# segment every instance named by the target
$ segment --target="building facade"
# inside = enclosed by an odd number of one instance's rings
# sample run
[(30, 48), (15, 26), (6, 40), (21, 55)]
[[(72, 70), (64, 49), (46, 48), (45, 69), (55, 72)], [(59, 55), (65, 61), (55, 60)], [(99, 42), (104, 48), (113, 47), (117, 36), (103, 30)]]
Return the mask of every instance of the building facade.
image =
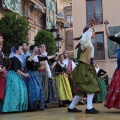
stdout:
[(28, 34), (29, 44), (29, 45), (34, 44), (34, 39), (36, 35), (39, 30), (46, 29), (46, 12), (45, 5), (46, 5), (44, 1), (42, 0), (22, 0), (21, 3), (21, 15), (25, 17), (25, 19), (26, 17), (29, 23), (30, 29)]
[(28, 21), (30, 28), (28, 35), (29, 43), (29, 45), (34, 44), (34, 38), (36, 35), (38, 31), (38, 30), (45, 29), (46, 29), (46, 11), (45, 6), (46, 4), (45, 0), (14, 0), (8, 1), (4, 0), (0, 0), (0, 18), (2, 18), (4, 14), (4, 12), (15, 12), (22, 16), (24, 16)]
[[(60, 54), (61, 53), (66, 49), (70, 51), (72, 51), (72, 56), (73, 54), (73, 43), (71, 43), (71, 42), (73, 38), (73, 32), (67, 29), (69, 28), (68, 26), (72, 27), (72, 24), (69, 17), (72, 13), (71, 8), (71, 1), (73, 0), (14, 0), (8, 1), (4, 0), (0, 0), (0, 18), (2, 18), (4, 14), (4, 12), (16, 12), (20, 15), (25, 17), (28, 21), (29, 23), (30, 29), (28, 34), (29, 44), (30, 45), (34, 44), (34, 39), (36, 35), (39, 30), (46, 29), (48, 30), (49, 25), (49, 21), (52, 19), (55, 18), (55, 26), (58, 30), (57, 33), (59, 33), (61, 38), (62, 38), (62, 44), (60, 49), (59, 50)], [(54, 10), (55, 13), (53, 17), (52, 12), (51, 10), (50, 13), (47, 11), (48, 7), (51, 7), (52, 10), (52, 6), (51, 6), (46, 3), (51, 2), (57, 7)], [(47, 21), (49, 17), (50, 20), (48, 21)], [(3, 4), (4, 2), (4, 6)], [(50, 28), (49, 29), (50, 31)]]
[[(64, 41), (63, 43), (64, 49), (62, 48), (63, 50), (67, 50), (70, 54), (71, 57), (75, 56), (74, 55), (74, 51), (73, 36), (73, 32), (72, 27), (73, 29), (72, 13), (72, 0), (56, 0), (57, 2), (57, 14), (60, 21), (61, 18), (62, 22), (61, 26), (61, 30), (60, 32), (63, 38), (64, 38), (63, 42)], [(59, 24), (58, 21), (57, 23)]]
[[(92, 18), (94, 18), (98, 21), (96, 25), (95, 26), (96, 36), (93, 40), (92, 38), (92, 42), (95, 48), (95, 62), (99, 63), (101, 68), (107, 71), (109, 75), (111, 78), (116, 67), (116, 50), (119, 46), (115, 43), (108, 40), (106, 35), (105, 30), (104, 20), (108, 20), (110, 24), (107, 26), (109, 26), (109, 30), (111, 34), (114, 34), (120, 31), (120, 18), (119, 14), (120, 8), (120, 2), (119, 0), (113, 1), (115, 0), (73, 0), (73, 5), (72, 3), (73, 11), (73, 26), (74, 24), (73, 34), (74, 38), (79, 37), (82, 33), (83, 29)], [(77, 54), (77, 49), (76, 51), (74, 47), (74, 55), (76, 58)], [(74, 42), (75, 47), (78, 43), (78, 41), (74, 41)]]

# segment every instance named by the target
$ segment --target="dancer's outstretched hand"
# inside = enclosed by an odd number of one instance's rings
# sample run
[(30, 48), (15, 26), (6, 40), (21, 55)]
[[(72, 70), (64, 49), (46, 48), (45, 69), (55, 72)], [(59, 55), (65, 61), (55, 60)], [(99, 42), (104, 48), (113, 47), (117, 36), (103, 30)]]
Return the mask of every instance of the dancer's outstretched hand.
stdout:
[(105, 20), (104, 23), (105, 25), (109, 24), (108, 20)]

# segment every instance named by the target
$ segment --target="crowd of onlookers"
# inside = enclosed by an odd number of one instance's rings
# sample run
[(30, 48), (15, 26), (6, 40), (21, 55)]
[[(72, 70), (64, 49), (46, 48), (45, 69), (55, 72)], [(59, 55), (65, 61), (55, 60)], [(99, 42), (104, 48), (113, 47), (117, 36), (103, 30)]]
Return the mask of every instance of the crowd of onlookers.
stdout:
[(28, 47), (26, 43), (20, 43), (19, 45), (11, 47), (11, 52), (9, 56), (10, 61), (8, 70), (5, 68), (4, 63), (4, 55), (2, 51), (3, 42), (3, 38), (1, 34), (0, 39), (1, 43), (0, 52), (0, 91), (1, 89), (0, 96), (0, 111), (4, 113), (9, 112), (18, 112), (30, 110), (31, 111), (40, 110), (44, 110), (47, 106), (48, 103), (58, 103), (59, 107), (61, 107), (65, 106), (65, 102), (63, 101), (72, 101), (72, 93), (70, 84), (71, 85), (72, 84), (71, 77), (71, 73), (75, 66), (76, 66), (74, 62), (68, 58), (68, 52), (66, 51), (58, 56), (58, 54), (52, 55), (49, 56), (47, 52), (46, 53), (46, 48), (45, 44), (43, 44), (39, 46), (31, 45), (28, 50)]
[[(75, 87), (74, 83), (72, 79), (72, 72), (76, 65), (69, 57), (69, 55), (68, 51), (64, 51), (63, 54), (58, 55), (58, 53), (49, 56), (46, 50), (47, 50), (45, 43), (39, 46), (31, 45), (28, 50), (28, 45), (25, 43), (21, 43), (17, 46), (13, 46), (11, 49), (11, 52), (9, 56), (10, 61), (8, 69), (5, 68), (4, 63), (4, 55), (2, 51), (3, 42), (3, 38), (1, 34), (0, 37), (0, 112), (6, 113), (9, 112), (17, 112), (26, 111), (31, 110), (29, 111), (43, 110), (47, 107), (48, 103), (53, 104), (53, 103), (57, 103), (60, 107), (64, 107), (66, 103), (70, 103), (72, 101), (74, 94)], [(97, 102), (103, 102), (107, 93), (107, 87), (106, 87), (104, 78), (107, 76), (107, 73), (98, 67), (98, 63), (95, 66), (99, 79), (99, 85), (101, 86), (101, 90), (103, 90), (97, 97)]]

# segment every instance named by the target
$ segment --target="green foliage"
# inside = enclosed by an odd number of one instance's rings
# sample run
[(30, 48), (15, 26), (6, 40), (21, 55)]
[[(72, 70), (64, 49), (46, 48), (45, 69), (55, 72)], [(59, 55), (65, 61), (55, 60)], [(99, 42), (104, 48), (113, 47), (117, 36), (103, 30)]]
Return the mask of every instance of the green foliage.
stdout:
[(55, 39), (52, 33), (48, 31), (44, 30), (42, 30), (38, 31), (38, 34), (36, 36), (34, 42), (35, 40), (35, 45), (40, 46), (38, 45), (45, 44), (46, 45), (48, 54), (54, 54), (56, 51), (56, 44)]
[(4, 39), (3, 50), (5, 55), (7, 55), (11, 52), (10, 51), (11, 46), (17, 45), (22, 42), (24, 42), (28, 43), (28, 39), (27, 37), (28, 35), (29, 25), (27, 21), (24, 17), (20, 16), (15, 13), (5, 13), (3, 18), (0, 21), (0, 34), (2, 34)]

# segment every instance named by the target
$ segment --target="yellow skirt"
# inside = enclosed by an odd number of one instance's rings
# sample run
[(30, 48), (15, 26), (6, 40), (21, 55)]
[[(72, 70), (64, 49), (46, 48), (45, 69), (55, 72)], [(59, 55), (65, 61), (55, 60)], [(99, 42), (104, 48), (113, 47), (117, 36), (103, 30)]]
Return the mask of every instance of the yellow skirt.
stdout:
[(54, 80), (56, 80), (56, 84), (58, 93), (58, 99), (61, 100), (67, 100), (72, 101), (73, 97), (72, 96), (72, 92), (70, 86), (69, 79), (68, 81), (68, 76), (65, 74), (61, 74), (63, 75), (56, 75), (56, 79)]

